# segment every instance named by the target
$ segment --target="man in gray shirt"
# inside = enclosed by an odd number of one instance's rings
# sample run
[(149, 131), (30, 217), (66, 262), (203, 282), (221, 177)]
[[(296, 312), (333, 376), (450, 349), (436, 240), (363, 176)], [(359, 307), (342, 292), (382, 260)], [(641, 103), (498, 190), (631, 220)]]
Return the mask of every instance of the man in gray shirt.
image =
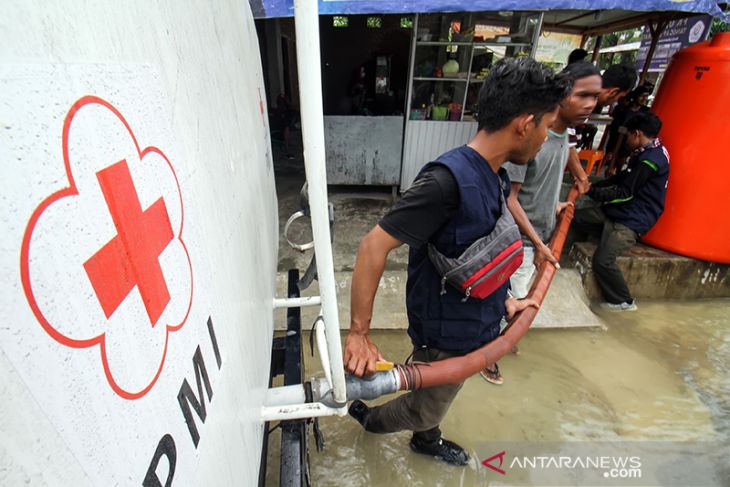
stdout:
[(524, 253), (523, 263), (510, 279), (512, 296), (525, 297), (529, 290), (530, 281), (536, 267), (535, 251), (539, 253), (538, 263), (546, 259), (556, 262), (545, 242), (549, 240), (555, 227), (559, 197), (559, 192), (564, 172), (568, 162), (569, 149), (571, 145), (568, 129), (560, 133), (550, 129), (546, 140), (535, 159), (526, 165), (520, 166), (509, 163), (505, 166), (512, 185), (512, 191), (517, 193), (508, 204), (513, 214), (522, 210), (528, 221), (521, 224), (517, 221), (523, 235)]
[(524, 297), (529, 289), (529, 282), (536, 268), (545, 260), (557, 264), (557, 260), (552, 254), (546, 243), (551, 237), (555, 227), (557, 215), (562, 208), (559, 204), (559, 193), (566, 165), (575, 179), (583, 183), (582, 192), (588, 191), (587, 177), (580, 164), (569, 164), (570, 138), (571, 127), (584, 121), (595, 108), (601, 89), (602, 80), (598, 69), (589, 62), (577, 62), (567, 66), (564, 71), (573, 82), (573, 88), (570, 95), (561, 104), (557, 118), (550, 130), (547, 139), (534, 159), (524, 166), (509, 164), (505, 165), (512, 184), (508, 205), (522, 233), (526, 251), (522, 266), (511, 278), (511, 292), (516, 297)]
[[(523, 263), (510, 279), (512, 297), (520, 299), (526, 296), (536, 267), (546, 259), (558, 267), (558, 262), (545, 242), (551, 238), (556, 222), (556, 217), (563, 207), (558, 201), (564, 171), (567, 167), (579, 183), (582, 194), (589, 190), (590, 183), (579, 161), (569, 161), (570, 141), (569, 129), (588, 118), (595, 107), (601, 91), (602, 79), (599, 70), (589, 62), (577, 62), (567, 66), (564, 71), (574, 84), (571, 93), (560, 105), (558, 116), (552, 126), (544, 143), (535, 158), (526, 165), (504, 164), (512, 185), (507, 204), (523, 235), (524, 251)], [(501, 384), (503, 380), (496, 363), (482, 371), (482, 377), (492, 383)]]

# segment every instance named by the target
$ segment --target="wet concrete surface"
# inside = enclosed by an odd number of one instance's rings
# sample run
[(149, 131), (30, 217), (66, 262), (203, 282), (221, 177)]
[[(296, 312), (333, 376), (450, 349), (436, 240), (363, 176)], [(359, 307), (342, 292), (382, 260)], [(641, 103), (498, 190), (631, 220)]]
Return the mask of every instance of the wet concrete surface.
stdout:
[[(643, 471), (642, 484), (618, 483), (602, 485), (730, 485), (730, 300), (674, 303), (660, 302), (642, 303), (636, 312), (607, 312), (595, 309), (607, 325), (604, 329), (532, 330), (520, 343), (520, 355), (509, 355), (499, 362), (506, 382), (500, 386), (490, 385), (478, 376), (468, 379), (441, 426), (445, 437), (460, 444), (471, 453), (473, 460), (467, 467), (452, 467), (408, 450), (409, 432), (380, 435), (365, 432), (353, 419), (334, 417), (319, 420), (326, 442), (323, 452), (309, 451), (313, 486), (412, 485), (416, 486), (511, 485), (480, 463), (492, 445), (555, 442), (563, 444), (606, 441), (631, 443), (640, 446), (654, 442), (712, 442), (721, 456), (710, 461), (711, 470), (687, 456), (681, 460), (690, 474), (696, 468), (698, 483), (674, 484), (661, 482), (661, 472)], [(404, 331), (373, 332), (374, 340), (388, 360), (404, 361), (411, 347)], [(305, 350), (306, 376), (318, 375), (320, 366)], [(270, 470), (269, 485), (278, 485), (277, 473)], [(541, 485), (537, 476), (523, 485)], [(276, 462), (273, 447), (269, 462)], [(389, 400), (384, 397), (370, 404)]]
[[(389, 210), (393, 203), (391, 187), (364, 187), (330, 186), (328, 190), (328, 199), (334, 206), (335, 221), (332, 232), (333, 236), (333, 254), (335, 271), (351, 272), (354, 266), (355, 257), (360, 241), (378, 222), (381, 217)], [(279, 203), (280, 238), (279, 245), (279, 272), (285, 272), (291, 268), (299, 268), (303, 273), (311, 259), (312, 251), (302, 252), (292, 249), (283, 236), (284, 227), (290, 216), (300, 209), (300, 191), (305, 180), (302, 156), (295, 156), (294, 159), (278, 158), (275, 165), (277, 194)], [(290, 226), (289, 239), (299, 245), (312, 241), (310, 218), (302, 217)], [(407, 265), (408, 248), (404, 246), (391, 253), (386, 270), (405, 270)]]

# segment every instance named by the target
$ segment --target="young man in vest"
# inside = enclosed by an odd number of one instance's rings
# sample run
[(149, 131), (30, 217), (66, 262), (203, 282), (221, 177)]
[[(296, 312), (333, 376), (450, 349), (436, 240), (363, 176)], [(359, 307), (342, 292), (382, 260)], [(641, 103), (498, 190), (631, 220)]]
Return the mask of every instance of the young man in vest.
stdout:
[(638, 238), (652, 228), (663, 211), (669, 172), (669, 154), (657, 137), (661, 128), (661, 120), (652, 112), (637, 114), (626, 122), (628, 147), (633, 151), (627, 162), (617, 174), (594, 184), (587, 193), (590, 198), (602, 204), (600, 207), (584, 208), (576, 211), (573, 222), (573, 230), (576, 235), (591, 234), (599, 237), (600, 241), (592, 258), (592, 269), (606, 301), (605, 306), (615, 310), (636, 310), (635, 301), (616, 262), (616, 257), (632, 246)]
[[(446, 257), (457, 257), (476, 240), (491, 233), (502, 212), (502, 199), (509, 196), (509, 179), (501, 166), (509, 160), (523, 165), (534, 156), (546, 138), (548, 129), (555, 119), (558, 104), (569, 92), (570, 82), (556, 75), (547, 67), (529, 58), (503, 60), (496, 64), (484, 81), (479, 97), (479, 131), (468, 144), (449, 151), (424, 167), (412, 185), (390, 212), (365, 236), (360, 245), (352, 278), (350, 330), (345, 340), (344, 361), (347, 371), (357, 376), (372, 374), (380, 354), (369, 334), (375, 295), (389, 252), (406, 242), (410, 247), (406, 301), (409, 324), (408, 333), (414, 346), (413, 361), (432, 362), (468, 353), (499, 337), (503, 320), (530, 305), (536, 306), (535, 301), (507, 299), (508, 281), (484, 299), (468, 298), (450, 284), (441, 292), (441, 278), (428, 256), (428, 243), (432, 244)], [(413, 450), (456, 465), (466, 465), (470, 456), (457, 444), (441, 438), (440, 423), (462, 384), (415, 390), (372, 409), (360, 401), (353, 401), (349, 411), (369, 432), (385, 433), (407, 430), (414, 432), (410, 445)]]
[[(557, 213), (563, 208), (559, 204), (559, 196), (564, 173), (567, 166), (576, 180), (586, 176), (580, 164), (569, 165), (569, 151), (574, 143), (569, 140), (569, 129), (582, 122), (592, 113), (601, 92), (602, 79), (599, 70), (592, 64), (582, 60), (568, 65), (562, 72), (572, 83), (571, 93), (561, 104), (555, 121), (549, 130), (547, 141), (542, 146), (534, 159), (525, 164), (506, 164), (505, 168), (511, 181), (511, 187), (508, 206), (518, 225), (523, 236), (524, 254), (522, 265), (511, 277), (511, 295), (519, 299), (527, 297), (530, 283), (537, 266), (546, 260), (558, 264), (547, 244), (555, 229)], [(497, 364), (493, 364), (481, 372), (482, 377), (489, 382), (499, 385), (504, 381)]]

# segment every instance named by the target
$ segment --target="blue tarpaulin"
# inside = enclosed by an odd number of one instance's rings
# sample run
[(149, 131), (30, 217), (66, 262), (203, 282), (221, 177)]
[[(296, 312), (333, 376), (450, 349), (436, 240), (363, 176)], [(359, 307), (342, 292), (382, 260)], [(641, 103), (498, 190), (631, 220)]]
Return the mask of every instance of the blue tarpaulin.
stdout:
[[(345, 14), (360, 14), (417, 13), (463, 11), (538, 10), (568, 9), (573, 10), (605, 10), (612, 9), (634, 11), (677, 11), (705, 13), (717, 16), (723, 15), (716, 2), (709, 0), (473, 0), (469, 1), (439, 0), (319, 0), (319, 12), (324, 15)], [(294, 15), (293, 0), (249, 0), (255, 18), (274, 17), (288, 17)]]

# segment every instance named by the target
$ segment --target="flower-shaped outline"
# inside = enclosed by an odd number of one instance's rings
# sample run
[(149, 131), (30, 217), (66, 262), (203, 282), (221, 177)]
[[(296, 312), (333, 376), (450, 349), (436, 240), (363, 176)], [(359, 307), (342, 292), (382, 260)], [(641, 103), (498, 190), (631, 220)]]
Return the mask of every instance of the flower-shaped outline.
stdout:
[[(72, 348), (86, 348), (99, 345), (104, 372), (109, 384), (116, 394), (127, 400), (137, 400), (149, 392), (161, 375), (166, 356), (170, 333), (180, 330), (188, 319), (192, 307), (193, 287), (193, 273), (190, 255), (182, 236), (184, 221), (184, 210), (179, 181), (171, 163), (165, 154), (156, 146), (148, 146), (141, 150), (138, 141), (126, 119), (115, 107), (105, 100), (97, 96), (87, 95), (76, 101), (69, 110), (64, 121), (62, 136), (62, 146), (64, 165), (69, 185), (45, 198), (33, 212), (25, 230), (21, 246), (20, 261), (21, 280), (25, 294), (33, 314), (46, 332), (58, 342)], [(68, 146), (69, 134), (74, 117), (83, 107), (93, 104), (100, 105), (113, 113), (122, 123), (131, 137), (141, 161), (149, 153), (156, 153), (166, 162), (175, 180), (180, 208), (180, 225), (175, 237), (181, 244), (185, 252), (190, 273), (190, 294), (187, 309), (182, 320), (176, 324), (166, 324), (166, 330), (164, 348), (157, 371), (151, 381), (139, 391), (129, 391), (120, 386), (115, 379), (108, 364), (105, 341), (106, 332), (85, 340), (79, 340), (68, 337), (59, 332), (45, 317), (36, 300), (31, 283), (29, 258), (30, 244), (35, 227), (44, 211), (54, 203), (62, 198), (79, 195), (71, 168)]]

